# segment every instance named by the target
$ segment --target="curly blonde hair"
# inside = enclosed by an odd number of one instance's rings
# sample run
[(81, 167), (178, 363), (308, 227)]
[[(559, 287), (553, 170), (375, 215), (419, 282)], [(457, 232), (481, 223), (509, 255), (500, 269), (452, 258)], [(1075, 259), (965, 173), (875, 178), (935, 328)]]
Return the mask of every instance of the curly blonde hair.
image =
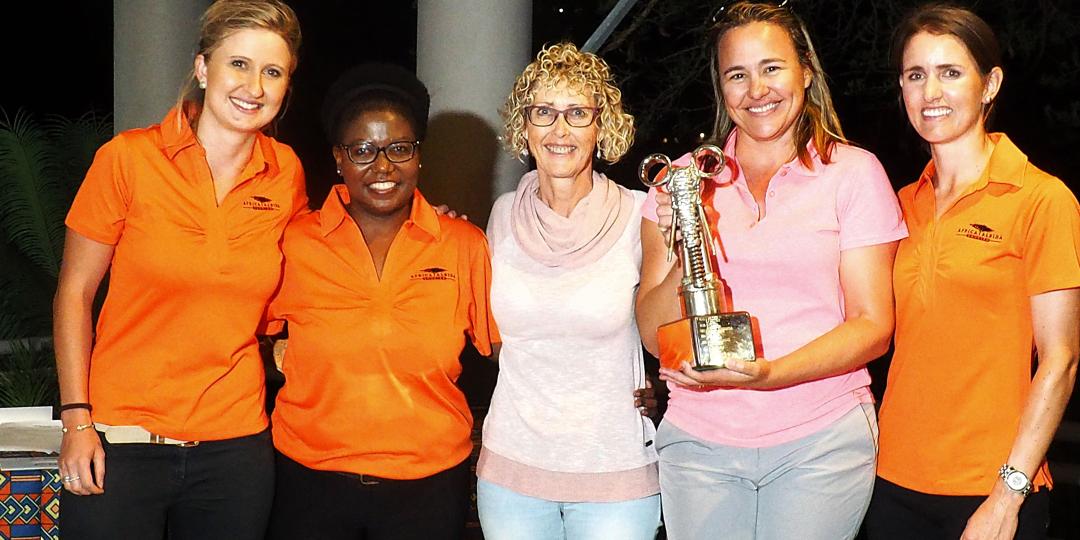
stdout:
[(504, 142), (508, 150), (522, 161), (528, 150), (526, 131), (525, 107), (532, 103), (536, 93), (542, 87), (552, 88), (565, 83), (568, 88), (586, 95), (592, 95), (599, 110), (597, 145), (600, 159), (613, 163), (622, 157), (632, 145), (634, 135), (633, 116), (623, 111), (621, 91), (615, 86), (609, 67), (604, 60), (594, 54), (580, 51), (572, 43), (561, 43), (543, 48), (517, 79), (501, 113), (504, 120)]

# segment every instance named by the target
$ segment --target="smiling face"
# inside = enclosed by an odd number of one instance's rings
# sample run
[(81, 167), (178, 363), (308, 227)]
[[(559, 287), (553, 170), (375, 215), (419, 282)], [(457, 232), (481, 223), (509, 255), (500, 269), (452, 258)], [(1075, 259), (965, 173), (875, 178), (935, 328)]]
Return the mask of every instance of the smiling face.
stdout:
[(741, 134), (760, 142), (780, 141), (792, 145), (794, 126), (802, 114), (806, 91), (812, 81), (812, 72), (801, 64), (794, 43), (782, 27), (771, 23), (753, 22), (732, 29), (724, 33), (717, 42), (717, 71), (725, 109)]
[(243, 133), (255, 133), (269, 124), (279, 112), (289, 84), (289, 72), (293, 59), (285, 40), (272, 31), (260, 29), (243, 29), (230, 34), (208, 55), (198, 55), (195, 60), (195, 72), (198, 79), (206, 84), (203, 106), (199, 121), (199, 130), (202, 135), (204, 129), (221, 129)]
[[(382, 218), (408, 216), (414, 191), (418, 183), (420, 156), (419, 146), (411, 159), (398, 163), (390, 162), (384, 152), (379, 152), (373, 162), (359, 165), (350, 161), (344, 150), (335, 145), (333, 155), (350, 194), (350, 210), (373, 217)], [(341, 143), (349, 145), (360, 142), (369, 142), (379, 147), (384, 147), (394, 142), (416, 141), (414, 128), (403, 114), (391, 109), (362, 111), (343, 128)]]
[(981, 136), (984, 132), (984, 109), (995, 97), (1000, 86), (1002, 76), (1001, 69), (996, 67), (987, 75), (981, 74), (971, 54), (958, 39), (950, 35), (936, 35), (921, 31), (912, 37), (904, 48), (900, 80), (905, 109), (910, 122), (922, 138), (932, 145), (949, 143), (967, 136)]
[[(535, 158), (538, 172), (541, 178), (586, 179), (591, 183), (592, 171), (592, 157), (595, 151), (598, 133), (598, 119), (587, 127), (572, 127), (561, 114), (551, 126), (543, 127), (534, 126), (526, 119), (526, 135), (529, 151)], [(541, 87), (533, 94), (532, 106), (547, 106), (557, 109), (563, 110), (575, 107), (596, 107), (594, 98), (570, 89), (565, 83), (552, 87)]]

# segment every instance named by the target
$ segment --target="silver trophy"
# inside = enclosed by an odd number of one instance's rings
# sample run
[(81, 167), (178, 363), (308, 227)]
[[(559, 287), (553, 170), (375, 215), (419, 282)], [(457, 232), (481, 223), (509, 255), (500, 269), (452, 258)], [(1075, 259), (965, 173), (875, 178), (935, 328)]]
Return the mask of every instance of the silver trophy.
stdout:
[[(724, 169), (724, 155), (718, 146), (705, 144), (693, 151), (690, 164), (682, 167), (673, 166), (670, 159), (662, 154), (653, 154), (644, 159), (639, 168), (639, 178), (647, 187), (664, 187), (672, 199), (673, 220), (668, 241), (668, 261), (672, 259), (676, 243), (681, 247), (679, 253), (683, 276), (678, 292), (680, 298), (683, 318), (664, 325), (688, 325), (694, 358), (675, 358), (675, 365), (684, 360), (689, 361), (695, 370), (704, 371), (726, 367), (728, 360), (754, 361), (756, 357), (750, 315), (746, 312), (721, 312), (720, 289), (722, 285), (713, 267), (712, 237), (701, 198), (701, 182), (703, 178), (714, 178)], [(654, 182), (649, 171), (657, 165), (665, 166), (667, 172)]]

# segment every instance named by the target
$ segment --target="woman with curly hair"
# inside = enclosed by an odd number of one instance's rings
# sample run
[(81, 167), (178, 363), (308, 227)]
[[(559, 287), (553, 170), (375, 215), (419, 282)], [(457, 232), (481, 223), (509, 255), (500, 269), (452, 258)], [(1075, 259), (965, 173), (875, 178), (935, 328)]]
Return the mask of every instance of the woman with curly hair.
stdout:
[(516, 192), (504, 194), (495, 201), (488, 228), (493, 270), (491, 306), (502, 335), (499, 377), (484, 428), (483, 446), (478, 467), (478, 508), (486, 539), (573, 538), (653, 539), (659, 523), (659, 489), (652, 423), (637, 410), (645, 396), (634, 399), (635, 389), (645, 386), (640, 339), (634, 317), (634, 296), (639, 280), (641, 257), (638, 226), (644, 193), (628, 191), (593, 170), (593, 156), (613, 163), (627, 151), (633, 140), (633, 118), (622, 110), (621, 96), (604, 61), (567, 43), (544, 48), (517, 80), (504, 108), (507, 146), (517, 155), (534, 157), (537, 167), (522, 178)]

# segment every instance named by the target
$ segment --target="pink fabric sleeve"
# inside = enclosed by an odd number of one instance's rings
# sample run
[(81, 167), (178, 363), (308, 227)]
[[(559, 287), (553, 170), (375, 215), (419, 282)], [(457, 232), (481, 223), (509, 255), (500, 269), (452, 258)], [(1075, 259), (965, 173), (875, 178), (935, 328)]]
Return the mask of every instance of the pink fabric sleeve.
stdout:
[(641, 211), (642, 218), (646, 219), (653, 222), (657, 222), (658, 218), (656, 212), (657, 208), (656, 197), (657, 188), (650, 188), (644, 201), (642, 204)]
[(838, 188), (837, 201), (837, 215), (840, 227), (840, 249), (844, 250), (889, 242), (907, 237), (908, 233), (898, 201), (885, 171), (878, 160), (868, 152), (856, 150)]

